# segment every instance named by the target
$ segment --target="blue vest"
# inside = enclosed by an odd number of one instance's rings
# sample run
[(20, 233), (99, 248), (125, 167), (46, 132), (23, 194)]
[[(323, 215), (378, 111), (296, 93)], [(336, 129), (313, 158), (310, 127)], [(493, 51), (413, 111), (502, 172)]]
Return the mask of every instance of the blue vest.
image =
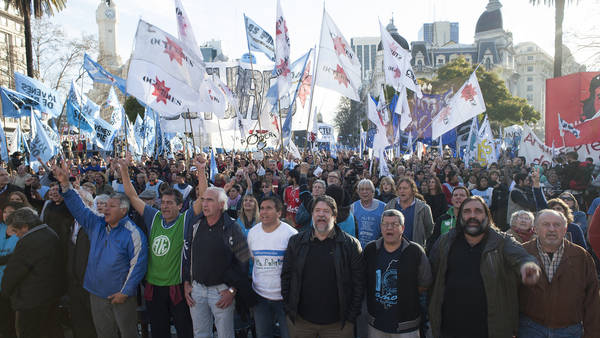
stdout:
[(377, 206), (372, 210), (367, 210), (362, 207), (360, 200), (354, 202), (352, 207), (353, 213), (358, 225), (358, 232), (357, 237), (363, 249), (371, 241), (378, 239), (381, 235), (380, 225), (381, 217), (385, 208), (385, 203), (373, 198), (373, 202), (371, 202)]

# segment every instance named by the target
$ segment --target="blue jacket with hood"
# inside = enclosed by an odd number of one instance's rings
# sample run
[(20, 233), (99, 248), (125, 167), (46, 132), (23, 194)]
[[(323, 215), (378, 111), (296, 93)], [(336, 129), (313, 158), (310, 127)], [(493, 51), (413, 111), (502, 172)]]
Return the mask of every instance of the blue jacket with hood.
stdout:
[(137, 286), (145, 275), (147, 268), (148, 247), (146, 237), (142, 231), (127, 217), (122, 218), (115, 228), (111, 228), (106, 222), (103, 216), (96, 213), (84, 205), (78, 193), (73, 188), (61, 193), (70, 212), (87, 233), (90, 241), (90, 248), (87, 267), (84, 280), (84, 288), (91, 293), (99, 297), (106, 298), (116, 293), (121, 293), (131, 297), (136, 295)]

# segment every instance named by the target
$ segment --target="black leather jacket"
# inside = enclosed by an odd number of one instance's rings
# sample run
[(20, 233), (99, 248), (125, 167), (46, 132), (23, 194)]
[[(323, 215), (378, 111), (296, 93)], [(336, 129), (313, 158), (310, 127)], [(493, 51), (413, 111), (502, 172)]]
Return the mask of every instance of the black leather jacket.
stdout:
[[(342, 323), (355, 321), (361, 310), (365, 280), (364, 265), (361, 247), (357, 239), (349, 235), (335, 225), (335, 247), (334, 256), (340, 313)], [(286, 313), (293, 322), (296, 318), (302, 285), (302, 275), (313, 231), (305, 231), (292, 236), (289, 240), (287, 249), (284, 256), (281, 278), (281, 291)]]

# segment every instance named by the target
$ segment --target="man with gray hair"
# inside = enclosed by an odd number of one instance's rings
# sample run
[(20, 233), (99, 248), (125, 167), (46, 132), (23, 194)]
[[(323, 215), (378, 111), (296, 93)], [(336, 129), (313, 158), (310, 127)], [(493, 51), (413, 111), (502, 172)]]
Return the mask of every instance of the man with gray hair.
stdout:
[(378, 239), (381, 235), (380, 225), (381, 217), (386, 205), (384, 202), (374, 198), (375, 188), (371, 180), (367, 179), (362, 179), (357, 186), (358, 194), (360, 199), (351, 204), (351, 211), (354, 216), (357, 223), (357, 237), (363, 249), (369, 242)]
[(184, 248), (183, 269), (184, 292), (186, 300), (190, 309), (195, 337), (212, 337), (213, 319), (219, 337), (234, 337), (234, 322), (235, 296), (238, 292), (252, 306), (250, 299), (251, 287), (248, 278), (248, 263), (250, 255), (246, 239), (239, 226), (225, 211), (228, 197), (222, 188), (211, 187), (206, 189), (202, 195), (202, 211), (199, 216), (199, 221), (194, 224), (186, 236), (186, 242), (190, 244)]
[(510, 222), (510, 229), (506, 233), (514, 237), (518, 241), (522, 244), (529, 241), (535, 237), (534, 226), (533, 226), (535, 217), (532, 212), (524, 210), (520, 210), (515, 212), (511, 215)]
[(519, 295), (519, 336), (530, 337), (554, 336), (559, 337), (600, 337), (600, 299), (599, 286), (594, 262), (591, 256), (585, 249), (564, 239), (567, 228), (567, 220), (563, 213), (548, 209), (544, 209), (538, 213), (535, 222), (536, 240), (527, 242), (523, 246), (527, 252), (535, 257), (542, 267), (544, 273), (536, 285), (521, 285)]
[(99, 215), (83, 203), (81, 198), (70, 184), (66, 166), (63, 162), (62, 167), (56, 165), (53, 169), (54, 177), (59, 181), (62, 195), (69, 210), (79, 224), (89, 237), (90, 245), (90, 251), (83, 285), (86, 290), (90, 292), (90, 302), (92, 314), (98, 337), (103, 338), (110, 338), (119, 336), (123, 338), (137, 337), (137, 308), (136, 294), (138, 285), (146, 273), (148, 250), (146, 237), (143, 233), (127, 216), (130, 204), (128, 199), (125, 195), (118, 193), (112, 193), (104, 209), (104, 215)]
[(16, 325), (17, 335), (22, 338), (42, 337), (42, 332), (51, 337), (62, 337), (63, 333), (58, 321), (57, 305), (63, 289), (61, 284), (63, 283), (61, 266), (63, 267), (62, 253), (58, 236), (51, 228), (41, 222), (36, 212), (30, 208), (21, 208), (11, 213), (5, 221), (8, 226), (6, 235), (15, 235), (20, 238), (7, 264), (2, 280), (2, 292), (6, 297), (10, 297), (17, 318)]
[(368, 337), (375, 338), (384, 338), (388, 337), (403, 338), (419, 337), (419, 328), (421, 321), (420, 294), (425, 292), (432, 282), (432, 276), (430, 264), (422, 247), (418, 244), (403, 238), (404, 224), (404, 215), (396, 209), (390, 209), (383, 212), (380, 225), (382, 237), (367, 244), (363, 254), (366, 266), (366, 292), (369, 324), (368, 329)]

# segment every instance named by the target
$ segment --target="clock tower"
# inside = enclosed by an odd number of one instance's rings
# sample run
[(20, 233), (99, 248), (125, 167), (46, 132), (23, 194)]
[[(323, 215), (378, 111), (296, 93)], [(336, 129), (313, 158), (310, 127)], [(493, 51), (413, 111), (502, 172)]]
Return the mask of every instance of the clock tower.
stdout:
[(99, 53), (98, 62), (109, 70), (114, 71), (121, 66), (121, 60), (116, 51), (117, 41), (117, 32), (118, 14), (116, 8), (115, 0), (102, 0), (98, 6), (96, 13), (96, 17), (99, 33)]

